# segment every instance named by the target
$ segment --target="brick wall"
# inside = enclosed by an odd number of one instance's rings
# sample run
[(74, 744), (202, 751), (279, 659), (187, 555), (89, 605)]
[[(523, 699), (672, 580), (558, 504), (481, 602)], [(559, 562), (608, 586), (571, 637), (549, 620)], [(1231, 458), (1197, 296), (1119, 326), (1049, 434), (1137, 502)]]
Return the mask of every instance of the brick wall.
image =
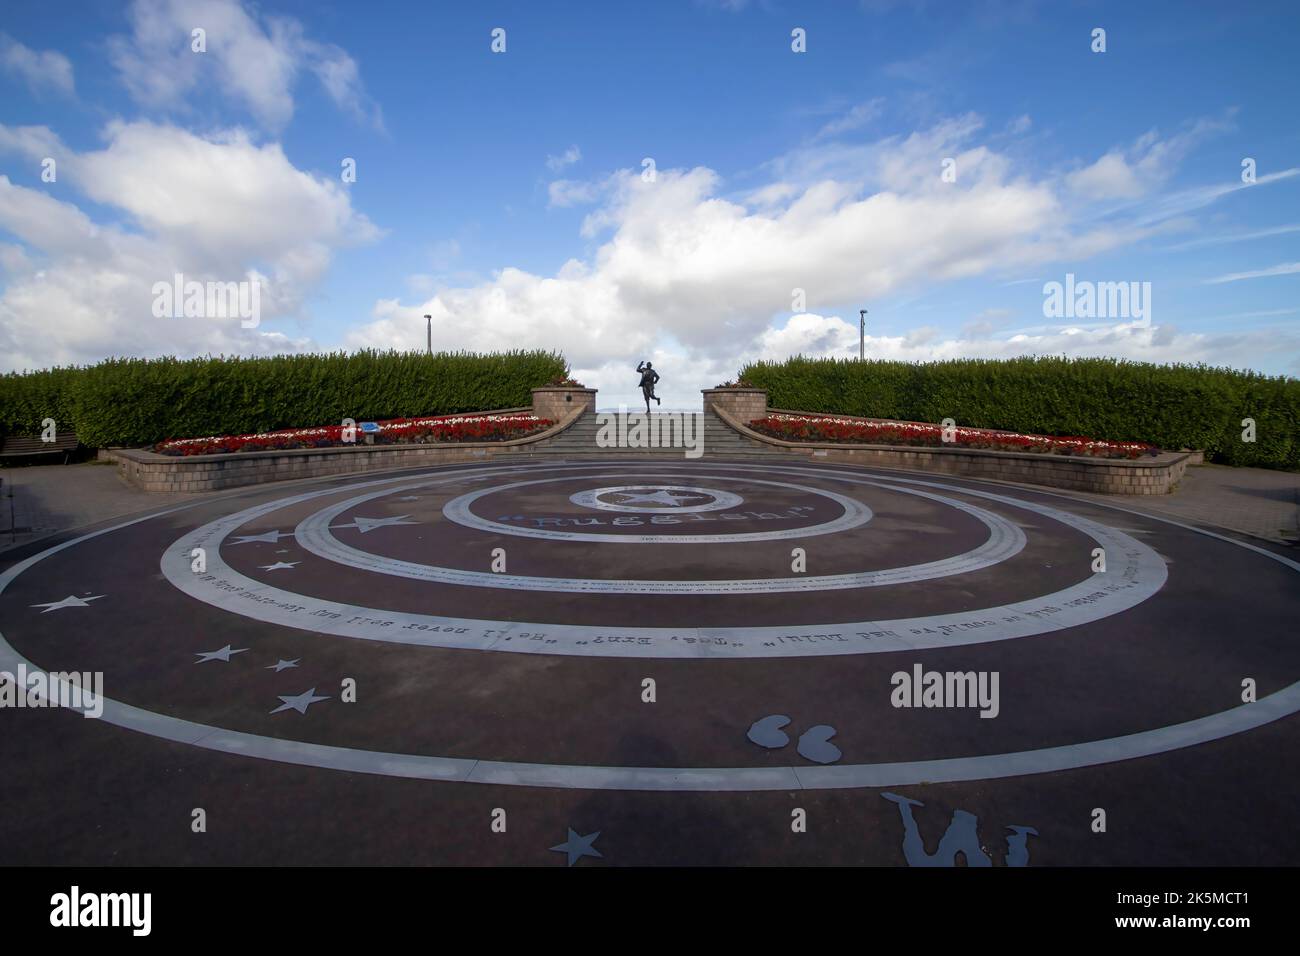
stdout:
[(1181, 479), (1194, 454), (1165, 452), (1155, 457), (1117, 460), (959, 448), (930, 448), (787, 442), (756, 433), (744, 425), (750, 419), (728, 414), (724, 408), (718, 417), (741, 434), (787, 452), (816, 461), (840, 462), (1033, 484), (1099, 493), (1137, 495), (1168, 494)]
[(767, 404), (768, 394), (765, 389), (708, 389), (702, 390), (705, 411), (721, 409), (742, 422), (749, 422), (767, 415)]
[(115, 460), (120, 474), (128, 483), (147, 491), (172, 492), (204, 492), (284, 480), (477, 461), (529, 452), (537, 441), (556, 435), (580, 415), (584, 405), (566, 414), (553, 413), (547, 417), (558, 418), (558, 425), (537, 435), (505, 442), (463, 443), (436, 445), (360, 445), (328, 448), (169, 457), (138, 449), (111, 449), (100, 451), (100, 457)]
[(544, 387), (532, 389), (532, 405), (534, 414), (557, 421), (561, 420), (575, 409), (594, 411), (597, 390), (588, 388), (567, 388)]

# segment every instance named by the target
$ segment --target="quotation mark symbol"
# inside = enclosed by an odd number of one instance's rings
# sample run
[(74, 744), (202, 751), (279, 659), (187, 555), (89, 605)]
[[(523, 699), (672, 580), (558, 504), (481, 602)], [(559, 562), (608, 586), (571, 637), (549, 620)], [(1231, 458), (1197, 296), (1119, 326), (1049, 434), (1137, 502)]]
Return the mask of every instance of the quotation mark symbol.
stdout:
[[(829, 741), (836, 735), (835, 727), (823, 724), (810, 728), (800, 736), (797, 746), (797, 752), (806, 759), (816, 763), (827, 764), (838, 761), (842, 755), (841, 750)], [(788, 744), (790, 737), (781, 729), (791, 722), (791, 718), (785, 715), (776, 714), (762, 718), (752, 724), (747, 734), (750, 741), (766, 749), (780, 749)]]

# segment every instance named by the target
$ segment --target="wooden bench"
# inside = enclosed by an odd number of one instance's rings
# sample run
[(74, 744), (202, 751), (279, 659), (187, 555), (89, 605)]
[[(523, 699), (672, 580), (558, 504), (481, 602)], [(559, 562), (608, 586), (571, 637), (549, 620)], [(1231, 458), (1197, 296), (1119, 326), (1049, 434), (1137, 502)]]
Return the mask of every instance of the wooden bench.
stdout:
[(0, 459), (24, 457), (32, 457), (49, 454), (61, 454), (66, 465), (80, 444), (76, 434), (70, 431), (64, 431), (57, 434), (55, 441), (47, 442), (39, 438), (32, 438), (17, 436), (7, 436), (0, 440)]

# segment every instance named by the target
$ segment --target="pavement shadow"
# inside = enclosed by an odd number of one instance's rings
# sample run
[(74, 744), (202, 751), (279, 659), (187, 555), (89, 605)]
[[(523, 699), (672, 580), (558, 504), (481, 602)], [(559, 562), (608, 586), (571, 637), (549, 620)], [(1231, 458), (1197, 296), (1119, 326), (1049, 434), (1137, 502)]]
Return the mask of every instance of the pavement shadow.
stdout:
[(1290, 488), (1283, 487), (1271, 488), (1255, 488), (1238, 485), (1225, 486), (1225, 490), (1233, 494), (1246, 496), (1274, 501), (1294, 503), (1300, 508), (1300, 483)]
[[(755, 811), (739, 793), (718, 792), (592, 790), (573, 806), (571, 826), (603, 831), (596, 848), (602, 852), (605, 865), (680, 866), (687, 860), (692, 865), (723, 865), (735, 861), (738, 848), (752, 841), (755, 828), (747, 816)], [(613, 764), (626, 767), (688, 767), (671, 743), (658, 736), (634, 731), (620, 738)]]

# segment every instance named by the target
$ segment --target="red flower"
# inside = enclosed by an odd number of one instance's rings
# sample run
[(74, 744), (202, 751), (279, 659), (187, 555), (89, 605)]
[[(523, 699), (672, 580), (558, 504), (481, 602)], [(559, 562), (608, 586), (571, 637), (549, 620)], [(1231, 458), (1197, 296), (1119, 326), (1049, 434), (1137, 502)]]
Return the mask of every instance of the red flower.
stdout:
[(944, 442), (946, 429), (930, 423), (858, 420), (828, 416), (769, 415), (750, 424), (757, 431), (787, 440), (839, 443), (860, 443), (940, 447), (949, 444), (972, 448), (1112, 458), (1136, 458), (1145, 452), (1156, 453), (1156, 449), (1147, 443), (1099, 441), (1080, 437), (1055, 437), (963, 427), (953, 427)]
[[(377, 444), (408, 443), (419, 441), (448, 442), (475, 441), (498, 441), (521, 437), (552, 426), (555, 422), (525, 413), (499, 414), (469, 414), (428, 418), (395, 419), (379, 422), (374, 437)], [(328, 447), (346, 444), (342, 424), (311, 428), (289, 429), (257, 434), (189, 439), (170, 439), (154, 447), (159, 453), (183, 456), (256, 450)]]

